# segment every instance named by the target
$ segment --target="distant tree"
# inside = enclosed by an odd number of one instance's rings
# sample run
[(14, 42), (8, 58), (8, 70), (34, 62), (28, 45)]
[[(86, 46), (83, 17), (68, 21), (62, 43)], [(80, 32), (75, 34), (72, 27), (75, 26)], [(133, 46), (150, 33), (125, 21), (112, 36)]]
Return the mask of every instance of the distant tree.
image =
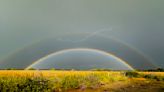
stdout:
[(8, 68), (5, 70), (16, 70), (16, 68)]
[(111, 69), (99, 68), (101, 69), (98, 68), (96, 69), (90, 69), (93, 71), (111, 71)]
[(152, 71), (157, 72), (164, 72), (164, 69), (162, 68), (158, 68), (154, 69), (145, 70), (147, 71), (154, 72)]
[(34, 68), (30, 68), (27, 70), (37, 70)]
[(160, 68), (158, 68), (155, 70), (161, 72), (164, 71), (164, 69)]

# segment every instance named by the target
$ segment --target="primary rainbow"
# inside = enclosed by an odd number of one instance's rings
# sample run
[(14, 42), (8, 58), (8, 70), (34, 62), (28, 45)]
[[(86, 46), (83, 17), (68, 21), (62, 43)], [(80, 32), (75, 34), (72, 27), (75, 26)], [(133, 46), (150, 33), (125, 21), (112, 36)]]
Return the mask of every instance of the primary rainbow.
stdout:
[(127, 62), (116, 56), (110, 53), (108, 53), (104, 51), (96, 49), (88, 48), (74, 48), (72, 49), (67, 49), (55, 52), (45, 56), (38, 60), (33, 63), (26, 68), (24, 69), (28, 70), (29, 69), (34, 65), (44, 61), (45, 60), (53, 56), (65, 53), (65, 52), (74, 51), (85, 51), (83, 50), (87, 51), (91, 51), (96, 53), (97, 52), (107, 56), (109, 56), (117, 60), (121, 63), (125, 65), (127, 65), (125, 66), (129, 68), (129, 70), (134, 70), (132, 66), (130, 66)]

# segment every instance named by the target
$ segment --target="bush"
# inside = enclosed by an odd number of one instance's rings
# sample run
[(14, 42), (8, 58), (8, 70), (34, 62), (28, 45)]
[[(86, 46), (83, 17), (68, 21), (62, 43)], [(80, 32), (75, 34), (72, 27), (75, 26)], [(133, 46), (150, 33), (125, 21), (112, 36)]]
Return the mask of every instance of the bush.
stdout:
[(162, 76), (158, 76), (150, 74), (146, 74), (148, 75), (143, 75), (144, 78), (151, 79), (159, 81), (164, 81), (164, 77)]
[(47, 92), (51, 90), (52, 86), (49, 80), (42, 78), (24, 78), (8, 77), (4, 77), (0, 78), (0, 92)]
[(126, 73), (125, 71), (125, 76), (130, 77), (130, 78), (133, 77), (139, 77), (139, 73), (135, 71), (127, 71)]

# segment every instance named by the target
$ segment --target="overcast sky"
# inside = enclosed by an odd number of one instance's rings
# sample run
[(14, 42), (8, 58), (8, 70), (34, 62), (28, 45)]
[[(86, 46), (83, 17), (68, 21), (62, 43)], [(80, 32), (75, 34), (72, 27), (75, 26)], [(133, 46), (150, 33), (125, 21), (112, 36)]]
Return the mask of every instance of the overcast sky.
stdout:
[(10, 53), (15, 52), (19, 49), (23, 48), (37, 41), (51, 37), (55, 37), (61, 34), (73, 33), (80, 32), (96, 32), (101, 30), (105, 30), (100, 34), (104, 34), (108, 36), (112, 36), (118, 39), (131, 45), (141, 51), (148, 56), (156, 63), (160, 66), (164, 68), (164, 35), (164, 0), (0, 0), (0, 60), (5, 57), (10, 56)]

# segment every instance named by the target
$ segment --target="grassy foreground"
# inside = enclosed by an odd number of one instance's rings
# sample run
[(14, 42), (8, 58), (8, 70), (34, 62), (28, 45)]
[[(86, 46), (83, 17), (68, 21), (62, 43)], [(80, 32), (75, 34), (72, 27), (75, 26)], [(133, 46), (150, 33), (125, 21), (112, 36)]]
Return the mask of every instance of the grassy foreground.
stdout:
[(130, 92), (135, 92), (135, 88), (136, 88), (136, 92), (139, 92), (137, 87), (145, 87), (149, 86), (150, 90), (150, 91), (148, 89), (144, 91), (144, 89), (142, 92), (163, 92), (164, 90), (164, 73), (160, 72), (159, 73), (155, 72), (122, 72), (102, 71), (52, 71), (44, 70), (46, 71), (26, 70), (1, 70), (0, 73), (0, 92), (123, 92), (121, 91)]

